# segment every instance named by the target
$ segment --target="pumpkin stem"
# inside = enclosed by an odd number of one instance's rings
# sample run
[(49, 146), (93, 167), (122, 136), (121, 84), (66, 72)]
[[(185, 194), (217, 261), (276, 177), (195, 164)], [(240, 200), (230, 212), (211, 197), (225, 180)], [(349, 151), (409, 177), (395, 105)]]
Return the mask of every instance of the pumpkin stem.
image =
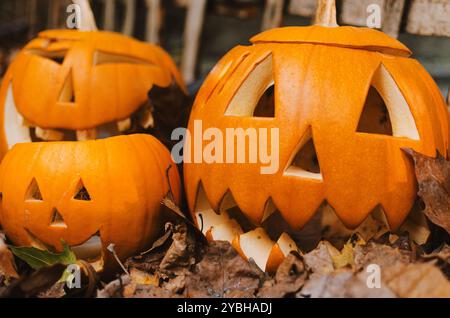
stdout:
[(337, 22), (336, 13), (336, 5), (335, 0), (318, 0), (318, 4), (314, 24), (317, 25), (329, 27), (336, 27), (338, 26)]
[(89, 0), (72, 0), (73, 3), (79, 5), (81, 9), (81, 21), (79, 30), (82, 31), (96, 31), (98, 30), (93, 12), (89, 3)]

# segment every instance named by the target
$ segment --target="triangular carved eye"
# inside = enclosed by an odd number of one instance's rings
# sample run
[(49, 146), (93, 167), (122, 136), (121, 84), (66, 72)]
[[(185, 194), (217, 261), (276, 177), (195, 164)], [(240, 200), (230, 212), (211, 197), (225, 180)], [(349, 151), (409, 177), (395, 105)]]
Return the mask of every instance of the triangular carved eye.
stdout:
[(63, 217), (55, 207), (52, 212), (52, 218), (51, 216), (50, 226), (55, 227), (67, 227), (67, 226), (63, 218)]
[(387, 107), (383, 99), (375, 87), (371, 86), (365, 103), (364, 108), (359, 121), (357, 132), (361, 132), (366, 133), (387, 135), (392, 136), (393, 134), (392, 130), (392, 126), (389, 114)]
[(28, 201), (42, 201), (43, 199), (40, 189), (37, 182), (35, 178), (33, 178), (27, 190), (25, 200)]
[(81, 180), (80, 180), (76, 189), (77, 189), (76, 194), (75, 192), (74, 198), (75, 200), (90, 201), (91, 199), (90, 195), (88, 191)]
[(73, 76), (72, 71), (70, 71), (67, 76), (61, 90), (59, 97), (59, 102), (66, 103), (75, 103), (75, 96)]
[(126, 56), (117, 54), (107, 53), (109, 52), (96, 51), (94, 54), (93, 59), (94, 65), (111, 64), (133, 64), (148, 65), (152, 65), (149, 61), (134, 57), (130, 56)]
[(64, 50), (60, 51), (49, 51), (38, 49), (31, 49), (27, 52), (29, 52), (32, 54), (40, 56), (40, 57), (48, 59), (58, 64), (62, 65), (64, 61), (67, 51)]
[(310, 126), (306, 132), (289, 161), (289, 164), (286, 169), (284, 175), (292, 176), (296, 176), (302, 178), (322, 180), (322, 176), (319, 162), (312, 134), (312, 130)]
[(420, 140), (419, 135), (415, 121), (408, 104), (406, 100), (395, 81), (386, 69), (384, 65), (381, 65), (374, 74), (362, 112), (358, 124), (357, 132), (375, 134), (388, 135), (396, 137), (402, 137), (414, 140)]
[(272, 69), (272, 54), (256, 65), (241, 85), (232, 99), (225, 112), (225, 116), (254, 117), (275, 117), (275, 87)]

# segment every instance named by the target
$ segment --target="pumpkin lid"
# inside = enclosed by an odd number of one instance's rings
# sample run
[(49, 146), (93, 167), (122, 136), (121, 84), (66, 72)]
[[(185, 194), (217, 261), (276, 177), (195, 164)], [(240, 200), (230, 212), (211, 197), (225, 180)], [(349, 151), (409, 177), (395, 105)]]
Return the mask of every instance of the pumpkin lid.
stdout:
[(379, 31), (372, 29), (347, 26), (339, 27), (328, 27), (317, 25), (304, 27), (286, 27), (269, 30), (261, 33), (255, 36), (250, 40), (253, 44), (266, 43), (296, 43), (319, 44), (373, 51), (393, 55), (405, 57), (409, 57), (412, 53), (407, 47), (397, 40)]

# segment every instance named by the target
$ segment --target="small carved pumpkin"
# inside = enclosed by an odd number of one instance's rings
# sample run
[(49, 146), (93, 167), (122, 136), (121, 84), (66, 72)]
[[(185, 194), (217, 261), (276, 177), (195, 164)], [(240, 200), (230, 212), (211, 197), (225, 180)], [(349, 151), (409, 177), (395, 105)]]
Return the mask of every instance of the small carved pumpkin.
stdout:
[(22, 49), (9, 68), (3, 80), (0, 95), (0, 126), (3, 130), (0, 134), (0, 147), (3, 154), (16, 143), (45, 140), (82, 140), (127, 133), (134, 127), (148, 129), (152, 124), (150, 105), (146, 105), (148, 91), (154, 86), (167, 87), (174, 82), (185, 91), (185, 86), (175, 65), (167, 53), (158, 46), (144, 43), (125, 36), (110, 32), (65, 30), (53, 30), (43, 32)]
[[(193, 107), (188, 128), (195, 135), (195, 120), (201, 120), (203, 132), (212, 127), (220, 130), (225, 139), (227, 129), (279, 129), (279, 169), (273, 174), (261, 174), (262, 163), (248, 163), (248, 158), (253, 154), (248, 141), (251, 134), (247, 135), (244, 151), (247, 163), (193, 162), (192, 158), (185, 158), (184, 173), (189, 208), (198, 225), (210, 239), (219, 239), (231, 241), (243, 254), (253, 258), (262, 269), (267, 269), (271, 256), (280, 252), (270, 252), (278, 237), (266, 235), (269, 220), (276, 211), (290, 229), (299, 230), (307, 224), (322, 204), (329, 203), (346, 227), (353, 229), (359, 225), (377, 208), (381, 207), (392, 231), (400, 226), (413, 206), (417, 190), (412, 161), (403, 153), (402, 148), (411, 148), (429, 156), (436, 156), (436, 152), (446, 155), (449, 143), (449, 124), (444, 100), (436, 84), (420, 63), (410, 57), (411, 51), (396, 40), (376, 30), (363, 28), (314, 25), (309, 27), (287, 27), (267, 31), (252, 38), (252, 46), (237, 46), (227, 54), (212, 71), (200, 89)], [(284, 254), (295, 248), (285, 238), (282, 243)], [(186, 146), (190, 151), (184, 153), (194, 154), (196, 143), (188, 139)], [(238, 144), (236, 139), (223, 141), (223, 152), (229, 151), (225, 144)], [(212, 140), (203, 140), (203, 150)], [(234, 206), (239, 208), (241, 215), (237, 216)], [(270, 139), (259, 133), (260, 138)], [(246, 241), (243, 251), (243, 235)]]
[(164, 216), (160, 214), (161, 201), (171, 189), (177, 203), (180, 195), (180, 182), (177, 170), (171, 159), (169, 151), (154, 137), (142, 134), (126, 136), (118, 136), (95, 141), (35, 143), (24, 143), (15, 145), (4, 158), (0, 168), (0, 181), (1, 201), (0, 220), (7, 237), (17, 246), (34, 246), (38, 248), (58, 251), (62, 249), (61, 240), (65, 241), (79, 257), (89, 261), (101, 268), (104, 260), (106, 269), (114, 267), (116, 263), (106, 248), (113, 242), (118, 256), (122, 260), (147, 248), (160, 235), (163, 228)]

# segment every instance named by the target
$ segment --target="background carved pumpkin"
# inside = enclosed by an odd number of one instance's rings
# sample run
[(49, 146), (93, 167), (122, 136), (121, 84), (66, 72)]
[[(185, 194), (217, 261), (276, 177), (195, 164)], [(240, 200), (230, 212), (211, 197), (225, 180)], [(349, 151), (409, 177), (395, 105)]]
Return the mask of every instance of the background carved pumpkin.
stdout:
[[(164, 219), (160, 212), (160, 203), (169, 190), (169, 181), (176, 203), (180, 199), (180, 182), (178, 172), (166, 148), (156, 138), (142, 134), (134, 135), (113, 137), (95, 141), (36, 143), (26, 143), (15, 145), (5, 157), (0, 167), (0, 189), (2, 196), (0, 220), (7, 237), (17, 246), (33, 246), (52, 250), (61, 251), (61, 239), (68, 243), (79, 257), (101, 265), (103, 258), (107, 269), (117, 265), (105, 247), (114, 242), (119, 259), (124, 259), (148, 247), (162, 233)], [(171, 166), (168, 172), (168, 179), (165, 171)]]
[[(190, 117), (189, 130), (193, 130), (195, 120), (202, 120), (203, 131), (211, 127), (217, 127), (225, 134), (225, 128), (279, 128), (279, 171), (272, 175), (260, 173), (261, 164), (235, 163), (184, 163), (185, 185), (190, 210), (198, 225), (209, 238), (231, 241), (245, 256), (253, 258), (262, 269), (269, 268), (274, 255), (281, 256), (295, 247), (280, 233), (270, 237), (264, 229), (270, 228), (271, 219), (280, 218), (290, 229), (299, 230), (308, 223), (322, 204), (328, 203), (348, 228), (357, 228), (375, 209), (382, 208), (391, 230), (398, 229), (413, 206), (417, 191), (413, 164), (400, 148), (410, 148), (429, 156), (436, 156), (436, 151), (446, 156), (449, 143), (449, 126), (446, 107), (441, 93), (428, 73), (416, 60), (409, 58), (411, 51), (396, 40), (376, 30), (351, 27), (337, 27), (334, 19), (329, 25), (334, 26), (286, 27), (267, 31), (252, 38), (252, 46), (239, 46), (230, 51), (211, 72), (198, 94)], [(271, 251), (279, 237), (283, 239), (283, 253)], [(193, 142), (186, 145), (193, 151)], [(247, 142), (246, 155), (250, 151)]]
[(8, 69), (3, 81), (0, 94), (0, 125), (3, 130), (0, 134), (1, 150), (2, 154), (16, 143), (39, 140), (82, 140), (108, 136), (135, 131), (137, 127), (146, 129), (152, 125), (151, 111), (147, 102), (147, 93), (153, 86), (168, 87), (174, 82), (185, 91), (185, 86), (174, 63), (166, 52), (158, 46), (144, 43), (125, 36), (110, 32), (65, 30), (52, 30), (39, 33), (38, 37), (26, 45)]

